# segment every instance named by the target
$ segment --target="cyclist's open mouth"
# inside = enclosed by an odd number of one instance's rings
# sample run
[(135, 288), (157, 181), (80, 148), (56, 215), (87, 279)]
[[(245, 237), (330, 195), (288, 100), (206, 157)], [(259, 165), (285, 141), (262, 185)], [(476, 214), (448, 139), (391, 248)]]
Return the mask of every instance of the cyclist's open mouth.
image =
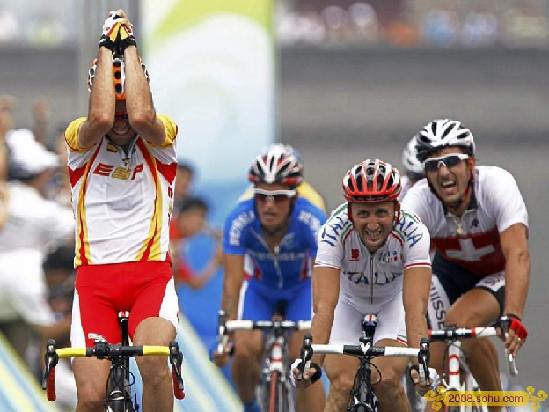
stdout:
[(441, 183), (440, 181), (438, 185), (444, 195), (448, 196), (457, 194), (457, 181), (455, 180), (447, 180), (442, 182)]

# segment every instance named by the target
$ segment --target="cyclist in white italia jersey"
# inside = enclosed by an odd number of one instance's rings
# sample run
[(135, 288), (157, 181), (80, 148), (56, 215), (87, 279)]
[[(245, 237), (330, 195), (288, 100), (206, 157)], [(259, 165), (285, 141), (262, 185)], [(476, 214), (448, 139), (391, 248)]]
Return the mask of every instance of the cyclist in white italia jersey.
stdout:
[[(419, 346), (420, 339), (427, 334), (426, 314), (431, 273), (429, 254), (430, 239), (426, 227), (411, 213), (401, 208), (397, 199), (401, 189), (399, 172), (389, 164), (377, 159), (368, 159), (351, 168), (343, 179), (343, 191), (347, 201), (334, 211), (319, 233), (317, 254), (313, 275), (313, 305), (312, 334), (314, 343), (356, 343), (360, 337), (362, 315), (375, 312), (380, 320), (373, 339), (377, 346)], [(325, 411), (340, 411), (345, 409), (359, 364), (356, 358), (327, 355), (324, 362), (323, 355), (314, 355), (312, 369), (323, 365), (331, 384)], [(406, 411), (410, 408), (400, 381), (408, 362), (407, 358), (387, 358), (373, 360), (379, 371), (373, 373), (372, 381), (376, 382), (381, 374), (381, 380), (374, 388), (382, 411)]]
[[(504, 169), (493, 166), (476, 166), (474, 140), (471, 131), (458, 121), (443, 119), (430, 122), (416, 136), (418, 159), (422, 161), (427, 178), (412, 186), (402, 204), (416, 213), (427, 227), (436, 253), (433, 262), (433, 279), (430, 296), (429, 317), (432, 329), (438, 329), (446, 323), (465, 327), (486, 326), (495, 322), (504, 313), (511, 318), (510, 333), (505, 347), (515, 353), (528, 335), (521, 321), (528, 289), (530, 265), (528, 246), (528, 215), (522, 196), (512, 175)], [(463, 348), (474, 376), (483, 390), (500, 390), (497, 356), (493, 344), (485, 338), (463, 342)], [(440, 371), (444, 349), (442, 345), (432, 344), (431, 349), (431, 361)]]

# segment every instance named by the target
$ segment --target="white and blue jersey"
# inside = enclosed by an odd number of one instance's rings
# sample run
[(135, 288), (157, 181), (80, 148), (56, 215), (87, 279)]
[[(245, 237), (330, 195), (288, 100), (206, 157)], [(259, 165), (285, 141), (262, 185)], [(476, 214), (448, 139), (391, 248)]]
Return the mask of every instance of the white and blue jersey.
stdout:
[(245, 255), (246, 267), (246, 280), (242, 287), (239, 305), (239, 319), (261, 320), (270, 319), (279, 301), (286, 301), (286, 318), (292, 320), (306, 320), (311, 318), (311, 275), (312, 267), (317, 251), (317, 234), (326, 217), (323, 211), (304, 198), (297, 197), (289, 221), (287, 232), (275, 250), (271, 251), (262, 235), (261, 223), (254, 207), (254, 198), (238, 203), (227, 219), (225, 224), (223, 245), (225, 254)]

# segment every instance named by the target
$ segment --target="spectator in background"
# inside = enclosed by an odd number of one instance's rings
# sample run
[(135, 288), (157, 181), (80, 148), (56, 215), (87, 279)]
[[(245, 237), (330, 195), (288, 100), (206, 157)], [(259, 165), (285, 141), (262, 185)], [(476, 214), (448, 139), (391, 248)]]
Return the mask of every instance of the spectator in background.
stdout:
[[(71, 318), (72, 303), (74, 294), (74, 245), (61, 245), (46, 256), (43, 266), (48, 292), (48, 303), (56, 320), (60, 321)], [(56, 369), (56, 374), (57, 402), (58, 406), (64, 407), (67, 411), (76, 409), (76, 385), (73, 373), (69, 359), (60, 359)], [(70, 322), (66, 329), (60, 331), (56, 338), (56, 343), (58, 347), (66, 347), (70, 346)]]
[[(70, 317), (56, 322), (47, 302), (47, 292), (41, 265), (48, 246), (56, 242), (65, 242), (69, 240), (75, 224), (71, 209), (61, 207), (55, 203), (47, 200), (42, 195), (52, 170), (57, 164), (57, 157), (34, 140), (31, 130), (13, 130), (8, 133), (6, 140), (10, 156), (9, 165), (9, 182), (6, 201), (7, 218), (0, 233), (0, 328), (23, 358), (30, 340), (36, 337), (55, 337), (66, 331), (70, 324)], [(30, 368), (37, 368), (34, 363)]]
[(5, 182), (7, 175), (7, 156), (6, 152), (5, 139), (8, 132), (10, 130), (14, 127), (13, 112), (14, 99), (12, 96), (4, 95), (0, 97), (0, 182)]
[(49, 102), (47, 98), (41, 96), (36, 99), (33, 103), (33, 131), (35, 140), (41, 144), (46, 145), (51, 112)]
[(195, 175), (195, 171), (193, 166), (188, 162), (182, 160), (178, 160), (176, 179), (174, 186), (174, 210), (179, 209), (183, 201), (190, 195), (190, 191), (192, 186)]
[(53, 149), (57, 155), (59, 160), (59, 165), (55, 170), (51, 180), (50, 179), (48, 190), (48, 198), (55, 201), (64, 206), (71, 207), (71, 188), (69, 175), (67, 166), (68, 160), (68, 154), (64, 134), (67, 122), (59, 124), (54, 141)]
[[(183, 284), (187, 285), (193, 289), (198, 289), (204, 286), (208, 281), (216, 272), (222, 262), (221, 234), (208, 227), (207, 222), (207, 216), (209, 209), (208, 204), (201, 198), (190, 196), (183, 200), (175, 214), (170, 229), (170, 234), (172, 265), (176, 286)], [(204, 232), (213, 236), (216, 242), (215, 251), (204, 269), (199, 272), (194, 272), (189, 266), (185, 258), (185, 250), (186, 240), (202, 232)]]

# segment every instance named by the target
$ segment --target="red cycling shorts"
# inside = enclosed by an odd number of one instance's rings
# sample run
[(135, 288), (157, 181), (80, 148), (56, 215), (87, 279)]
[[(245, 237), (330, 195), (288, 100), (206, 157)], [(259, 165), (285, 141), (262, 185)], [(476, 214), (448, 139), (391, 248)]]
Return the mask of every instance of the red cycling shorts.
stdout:
[(150, 317), (160, 317), (166, 319), (172, 323), (177, 330), (178, 322), (178, 301), (173, 281), (171, 267), (169, 262), (127, 262), (123, 263), (81, 266), (76, 270), (75, 293), (72, 312), (71, 343), (73, 347), (94, 346), (94, 335), (101, 335), (110, 343), (121, 343), (121, 332), (118, 319), (118, 312), (127, 310), (130, 314), (128, 327), (130, 338), (133, 338), (137, 325), (143, 320)]

